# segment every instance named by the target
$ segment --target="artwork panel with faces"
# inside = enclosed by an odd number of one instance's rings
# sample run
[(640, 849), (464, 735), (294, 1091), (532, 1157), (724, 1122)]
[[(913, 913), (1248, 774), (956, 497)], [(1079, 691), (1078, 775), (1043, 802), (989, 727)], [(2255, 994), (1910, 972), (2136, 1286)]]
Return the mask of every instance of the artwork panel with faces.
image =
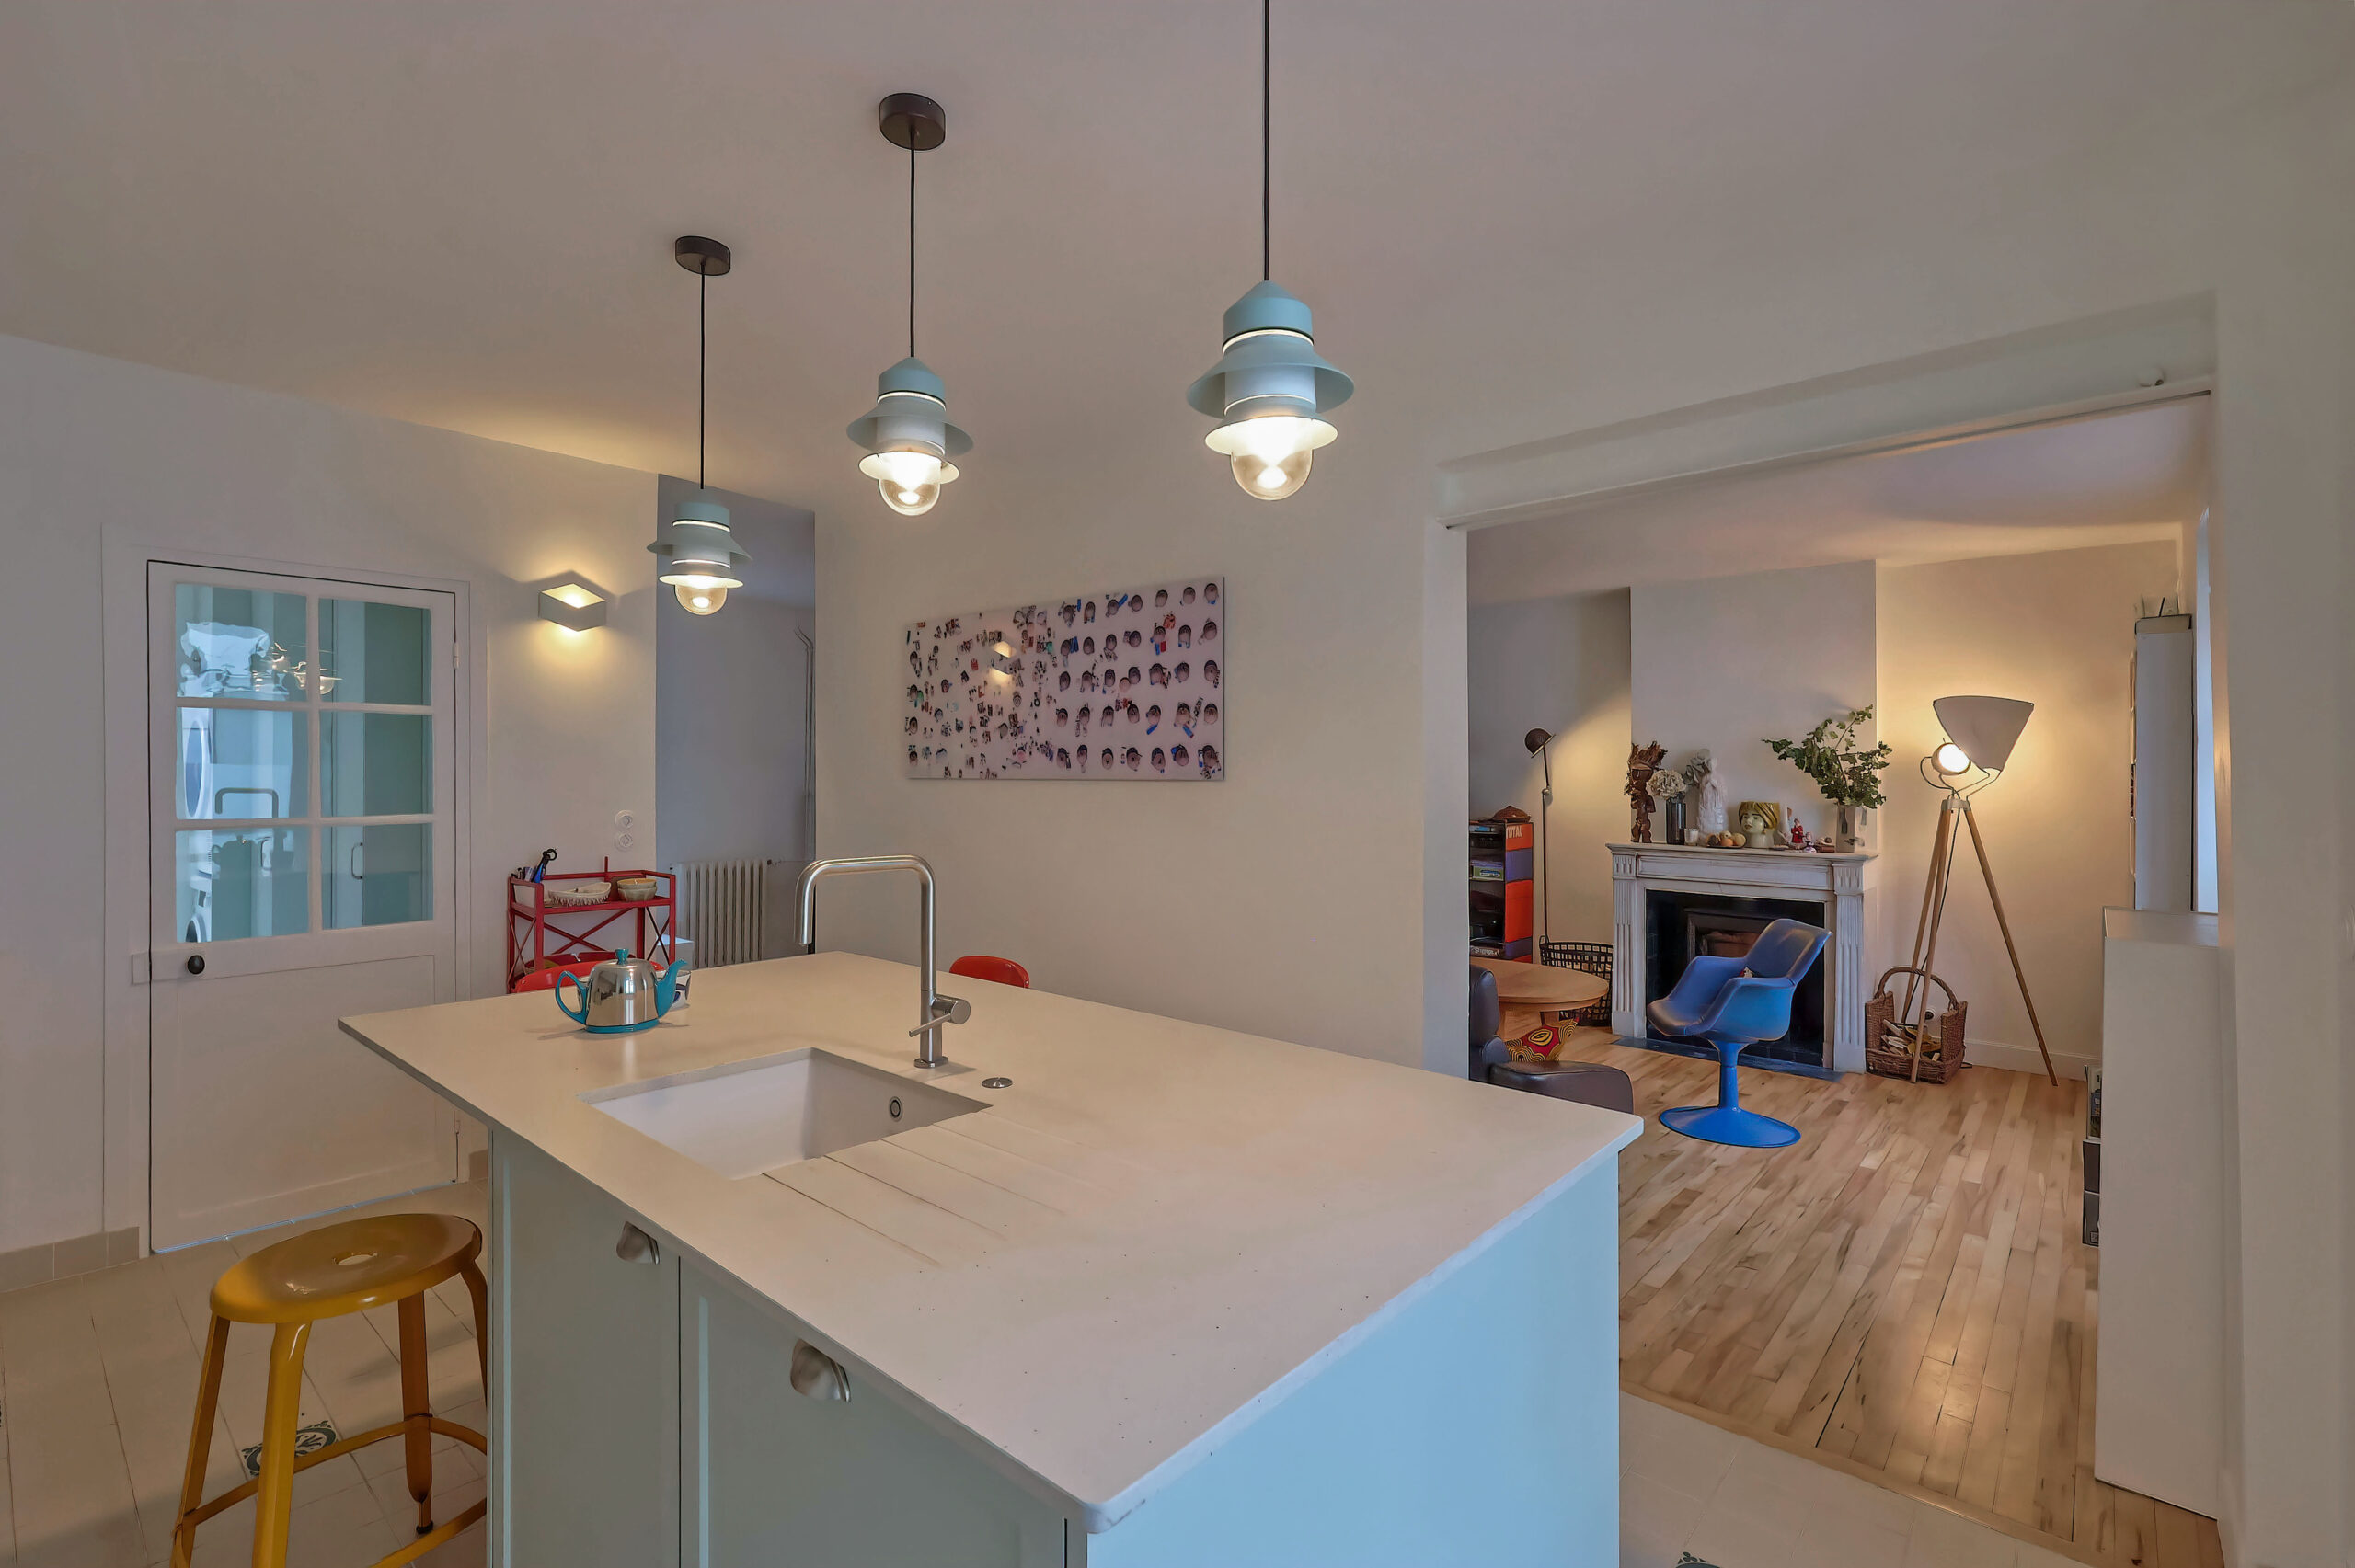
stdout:
[(907, 777), (943, 779), (1053, 778), (1216, 780), (1224, 776), (1227, 592), (1223, 578), (1205, 577), (917, 622), (905, 632), (906, 675), (902, 735)]

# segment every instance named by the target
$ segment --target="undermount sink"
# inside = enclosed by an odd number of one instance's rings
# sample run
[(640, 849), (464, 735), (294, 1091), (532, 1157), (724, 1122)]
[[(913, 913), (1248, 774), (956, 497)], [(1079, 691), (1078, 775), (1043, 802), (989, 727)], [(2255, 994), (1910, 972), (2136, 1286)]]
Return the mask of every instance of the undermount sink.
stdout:
[(749, 1176), (985, 1108), (982, 1103), (816, 1048), (804, 1049), (586, 1093), (580, 1099), (727, 1178)]

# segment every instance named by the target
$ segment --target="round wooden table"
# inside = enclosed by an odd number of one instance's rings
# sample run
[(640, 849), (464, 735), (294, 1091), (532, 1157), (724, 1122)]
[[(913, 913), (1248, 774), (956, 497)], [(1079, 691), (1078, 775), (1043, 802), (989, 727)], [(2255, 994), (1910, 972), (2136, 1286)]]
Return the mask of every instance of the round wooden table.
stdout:
[(1582, 971), (1522, 961), (1474, 957), (1470, 962), (1495, 974), (1499, 1005), (1503, 1008), (1534, 1009), (1543, 1013), (1558, 1013), (1584, 1008), (1606, 997), (1610, 987), (1604, 979)]

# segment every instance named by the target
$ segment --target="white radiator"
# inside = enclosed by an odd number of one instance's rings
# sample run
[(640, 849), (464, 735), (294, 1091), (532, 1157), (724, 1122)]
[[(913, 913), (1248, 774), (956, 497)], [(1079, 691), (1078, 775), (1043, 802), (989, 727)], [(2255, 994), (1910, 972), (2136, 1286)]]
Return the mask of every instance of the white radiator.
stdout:
[(678, 934), (692, 940), (695, 964), (698, 969), (758, 960), (762, 956), (766, 900), (767, 864), (755, 857), (686, 864), (676, 866)]

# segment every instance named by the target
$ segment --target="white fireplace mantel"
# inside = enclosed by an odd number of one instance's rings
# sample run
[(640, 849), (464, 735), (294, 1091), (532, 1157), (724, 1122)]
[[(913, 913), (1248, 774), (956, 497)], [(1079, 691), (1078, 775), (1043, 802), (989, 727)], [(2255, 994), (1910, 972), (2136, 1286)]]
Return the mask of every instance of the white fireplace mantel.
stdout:
[(1613, 1028), (1622, 1037), (1642, 1038), (1646, 1033), (1645, 1005), (1650, 984), (1645, 971), (1648, 896), (1651, 890), (1816, 902), (1823, 906), (1822, 924), (1831, 936), (1822, 957), (1832, 1069), (1845, 1072), (1864, 1070), (1864, 1006), (1869, 978), (1864, 972), (1868, 897), (1877, 884), (1876, 856), (1863, 853), (1825, 854), (1808, 851), (1719, 849), (1681, 845), (1612, 843), (1614, 928), (1612, 1008)]

